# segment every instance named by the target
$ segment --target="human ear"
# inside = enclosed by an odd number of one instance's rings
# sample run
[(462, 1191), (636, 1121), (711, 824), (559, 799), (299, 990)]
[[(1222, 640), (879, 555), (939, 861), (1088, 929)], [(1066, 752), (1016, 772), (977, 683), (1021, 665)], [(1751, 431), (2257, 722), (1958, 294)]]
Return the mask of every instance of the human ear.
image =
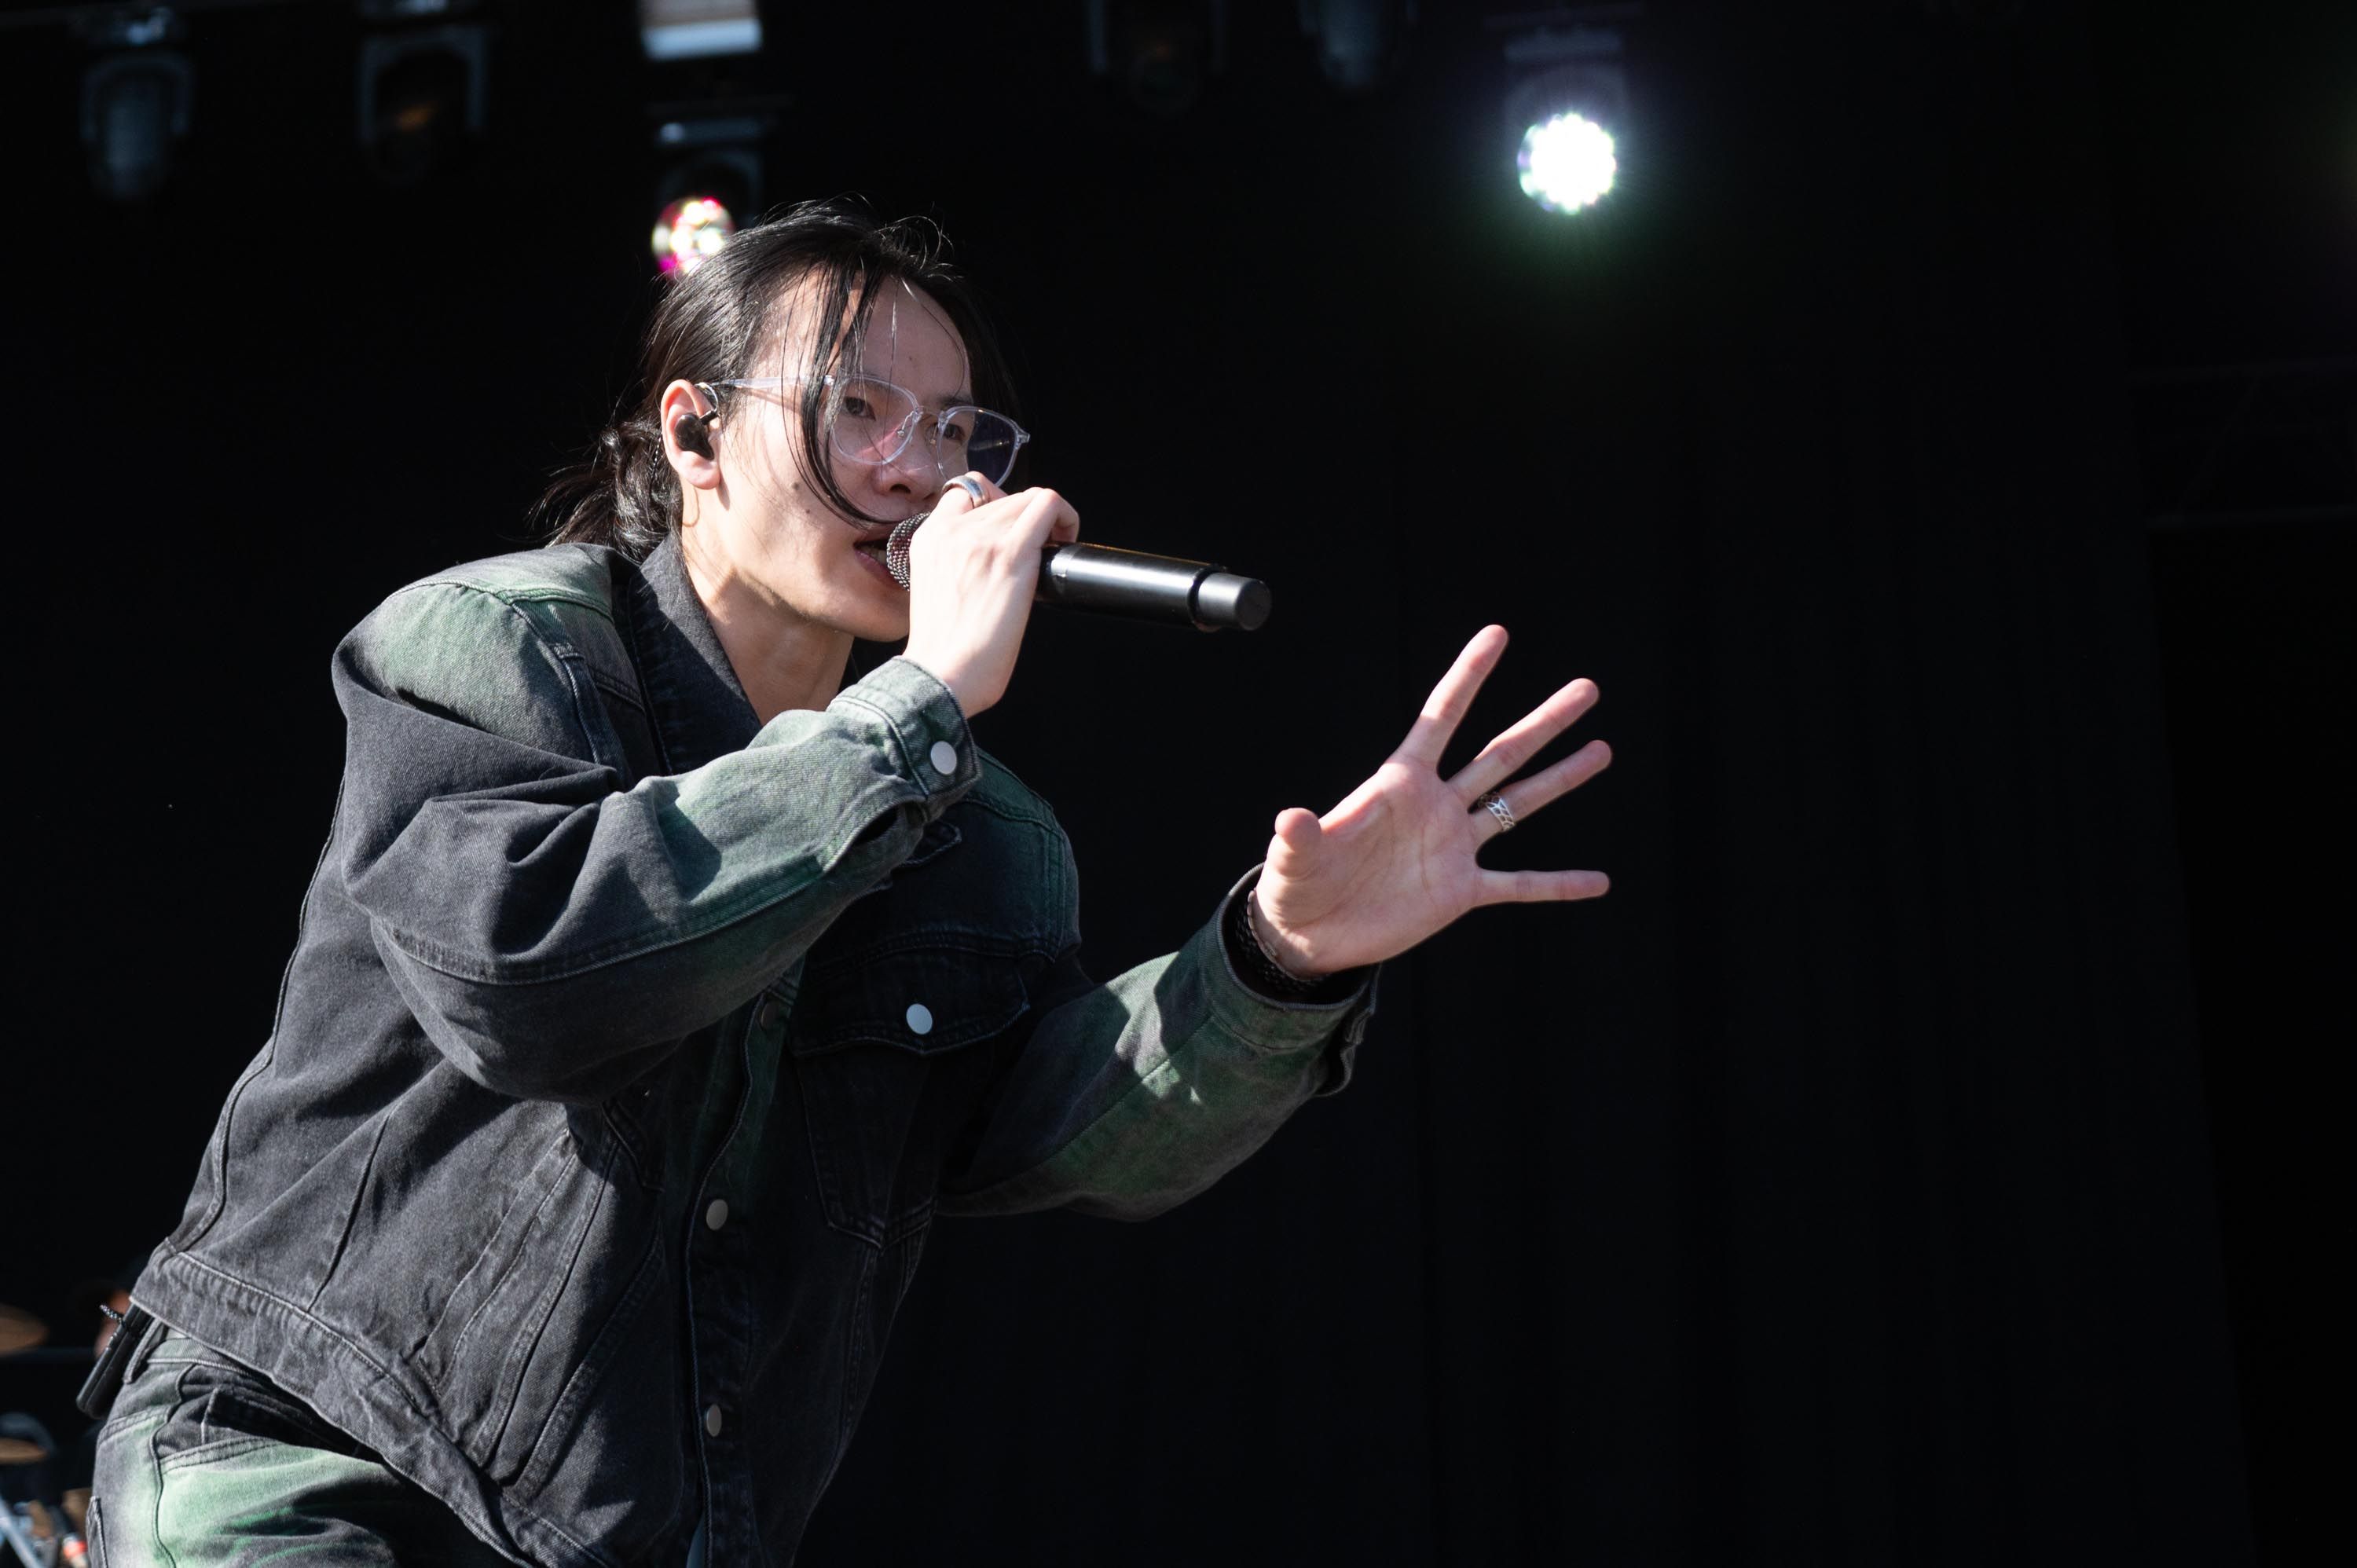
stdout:
[(721, 478), (719, 464), (712, 444), (712, 425), (718, 413), (716, 402), (709, 387), (678, 379), (666, 387), (659, 411), (665, 458), (684, 485), (705, 489), (716, 488)]

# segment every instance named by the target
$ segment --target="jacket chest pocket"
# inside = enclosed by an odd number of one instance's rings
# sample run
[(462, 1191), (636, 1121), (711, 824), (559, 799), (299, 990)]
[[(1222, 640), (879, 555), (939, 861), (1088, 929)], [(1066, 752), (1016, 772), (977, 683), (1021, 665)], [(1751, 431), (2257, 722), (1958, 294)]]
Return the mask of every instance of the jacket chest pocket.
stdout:
[(795, 1010), (788, 1049), (805, 1116), (815, 1185), (830, 1226), (877, 1247), (893, 1246), (928, 1224), (952, 1141), (974, 1112), (988, 1082), (992, 1053), (982, 1047), (1017, 1022), (1028, 1004), (1016, 960), (953, 944), (911, 944), (869, 952), (810, 976)]

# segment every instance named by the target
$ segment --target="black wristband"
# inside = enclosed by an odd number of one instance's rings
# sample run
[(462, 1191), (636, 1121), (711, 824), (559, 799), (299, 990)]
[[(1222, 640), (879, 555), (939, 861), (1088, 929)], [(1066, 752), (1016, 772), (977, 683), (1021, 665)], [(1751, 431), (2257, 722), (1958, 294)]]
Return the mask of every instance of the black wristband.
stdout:
[(1236, 899), (1227, 935), (1231, 957), (1247, 983), (1264, 993), (1281, 1000), (1302, 1000), (1325, 988), (1332, 976), (1300, 977), (1286, 972), (1268, 952), (1253, 926), (1251, 917), (1252, 892), (1248, 889), (1243, 897)]

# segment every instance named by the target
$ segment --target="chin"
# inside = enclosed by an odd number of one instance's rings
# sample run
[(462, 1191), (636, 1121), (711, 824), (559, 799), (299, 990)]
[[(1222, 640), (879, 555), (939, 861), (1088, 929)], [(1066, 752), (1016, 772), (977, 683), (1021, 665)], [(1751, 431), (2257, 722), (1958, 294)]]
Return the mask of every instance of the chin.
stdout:
[(885, 609), (860, 605), (845, 606), (842, 613), (828, 619), (834, 628), (862, 640), (883, 643), (899, 643), (905, 640), (909, 631), (909, 616), (905, 604)]

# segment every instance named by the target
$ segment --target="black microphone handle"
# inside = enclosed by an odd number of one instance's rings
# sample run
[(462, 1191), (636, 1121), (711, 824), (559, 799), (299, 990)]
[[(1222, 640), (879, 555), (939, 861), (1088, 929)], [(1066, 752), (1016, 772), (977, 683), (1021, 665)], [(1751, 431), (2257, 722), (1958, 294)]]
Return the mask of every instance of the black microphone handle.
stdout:
[(1168, 621), (1210, 630), (1232, 628), (1250, 631), (1265, 623), (1273, 598), (1265, 582), (1223, 571), (1214, 564), (1143, 553), (1097, 544), (1051, 544), (1044, 548), (1037, 602), (1129, 618)]
[[(1044, 548), (1036, 601), (1098, 613), (1193, 626), (1200, 629), (1258, 629), (1269, 614), (1273, 598), (1265, 582), (1226, 572), (1213, 564), (1089, 544), (1050, 544)], [(900, 522), (888, 542), (885, 564), (904, 589), (909, 584), (909, 540), (928, 513)]]

